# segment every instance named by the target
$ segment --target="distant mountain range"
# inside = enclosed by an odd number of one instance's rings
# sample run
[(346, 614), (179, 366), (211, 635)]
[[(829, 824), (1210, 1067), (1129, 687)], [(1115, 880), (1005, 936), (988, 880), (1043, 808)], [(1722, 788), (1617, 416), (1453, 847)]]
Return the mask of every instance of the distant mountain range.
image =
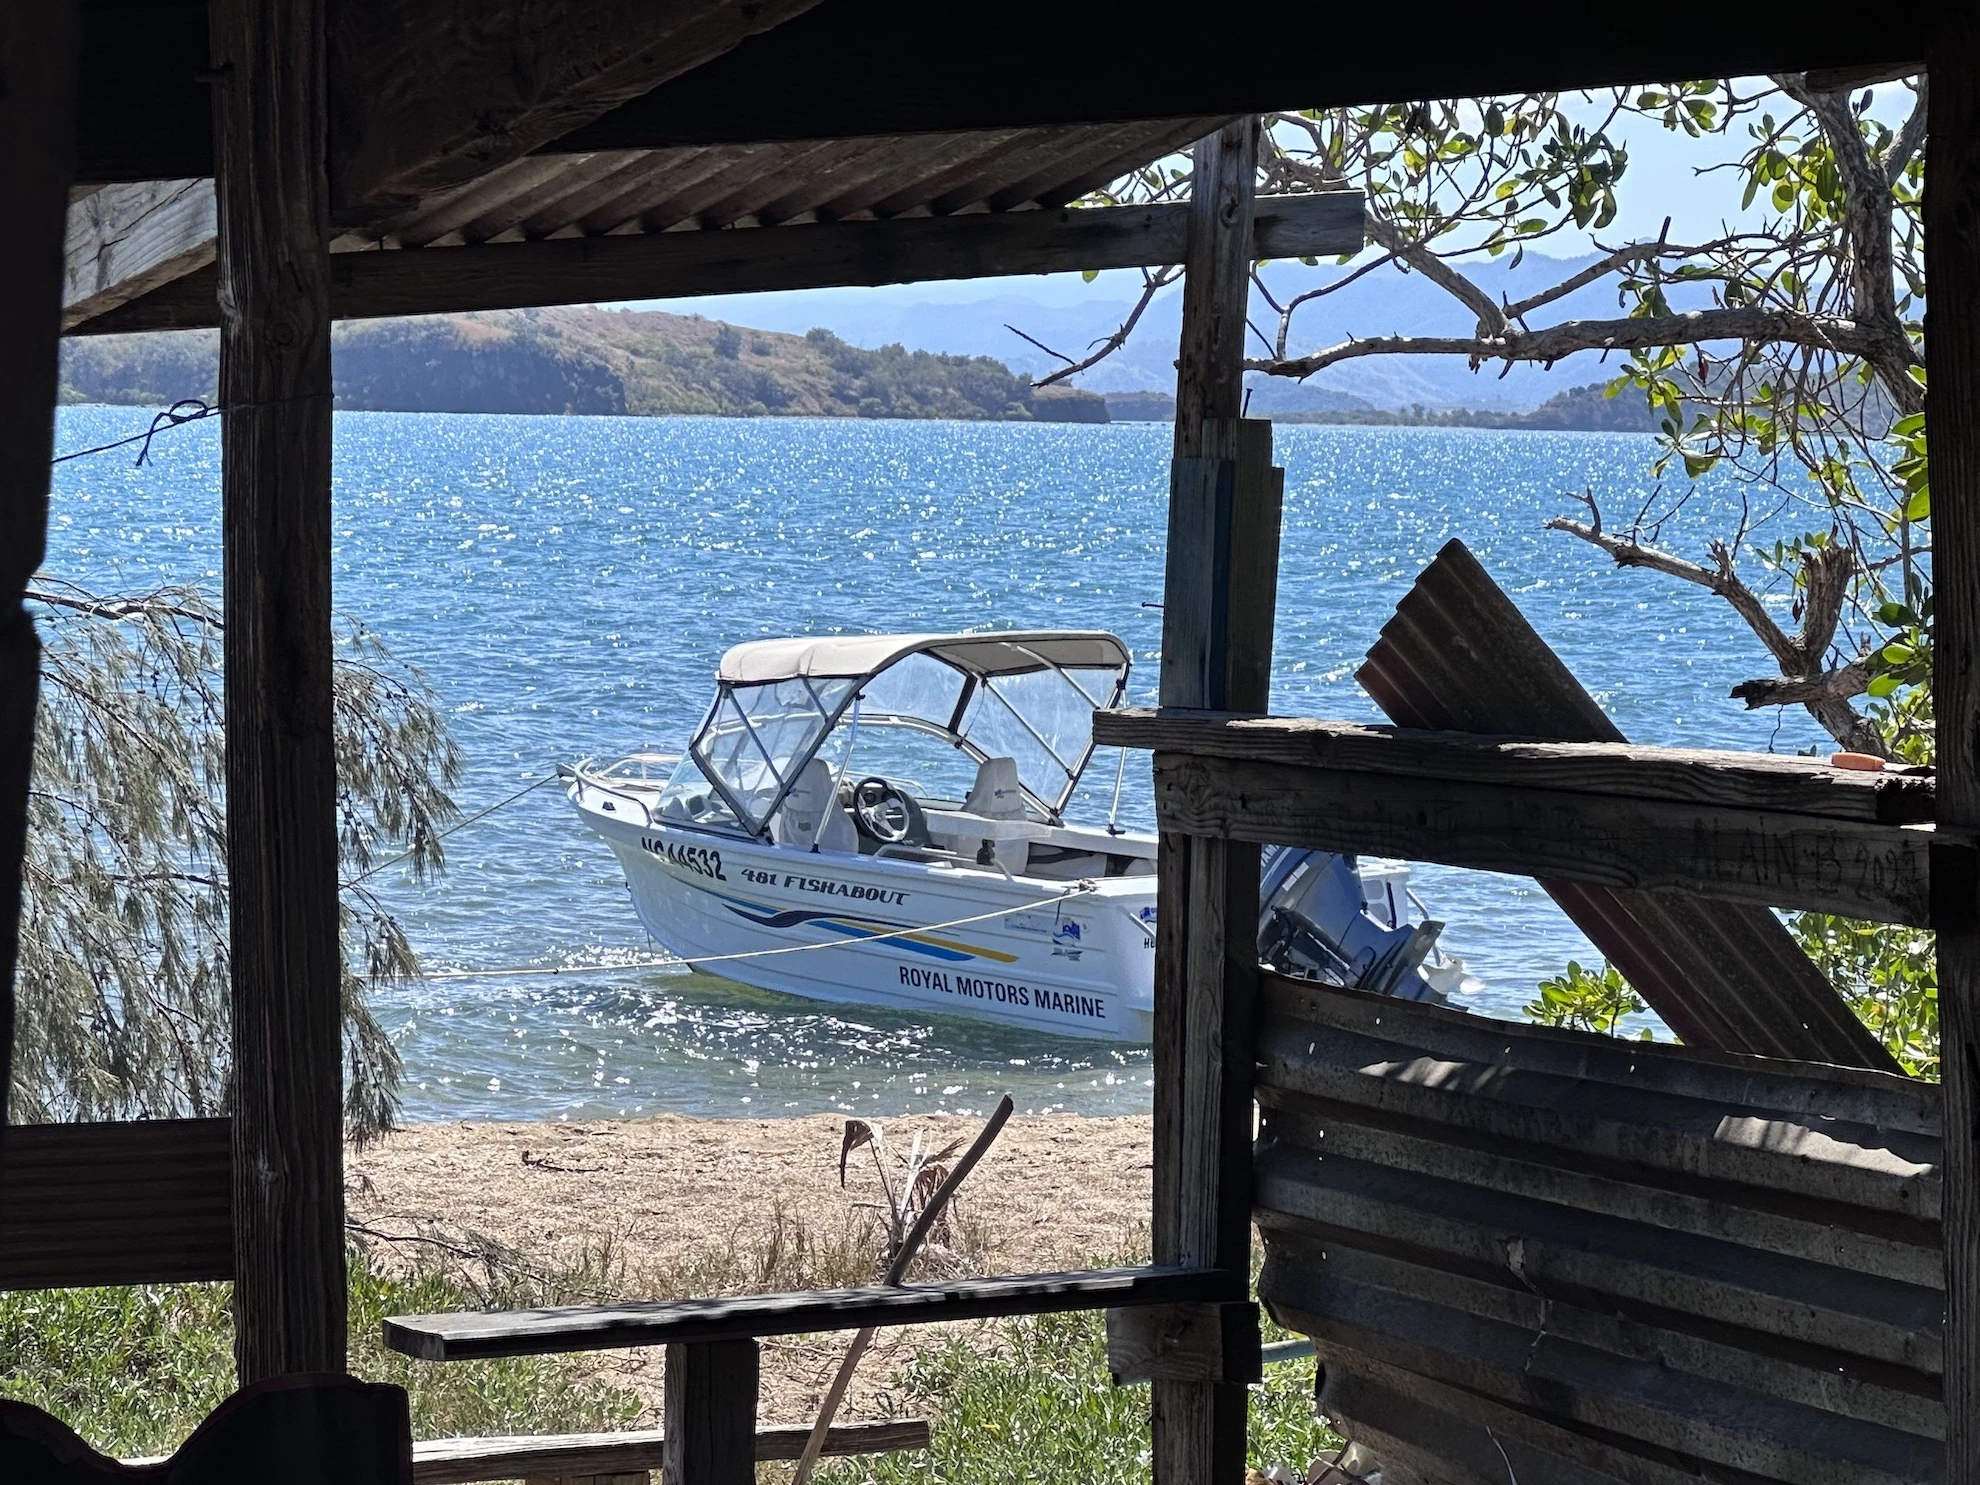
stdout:
[[(1110, 272), (1081, 292), (1056, 280), (1009, 279), (982, 286), (982, 297), (967, 298), (962, 286), (934, 285), (742, 295), (666, 303), (743, 324), (791, 332), (822, 325), (857, 345), (885, 344), (997, 358), (1017, 371), (1038, 377), (1065, 364), (1023, 340), (1017, 330), (1074, 359), (1115, 330), (1131, 306), (1136, 277)], [(1253, 376), (1251, 412), (1266, 416), (1347, 410), (1458, 409), (1514, 412), (1534, 409), (1556, 393), (1614, 375), (1593, 352), (1554, 365), (1470, 368), (1462, 358), (1433, 356), (1366, 357), (1319, 373), (1303, 382)], [(1297, 311), (1289, 346), (1295, 352), (1373, 335), (1469, 335), (1476, 322), (1453, 297), (1419, 275), (1388, 266)], [(1181, 316), (1180, 286), (1169, 288), (1149, 307), (1126, 346), (1077, 379), (1078, 386), (1101, 393), (1172, 392)], [(1557, 283), (1596, 260), (1591, 256), (1563, 260), (1529, 252), (1517, 264), (1507, 257), (1465, 263), (1464, 271), (1495, 299), (1514, 301)], [(1341, 269), (1279, 261), (1262, 270), (1266, 284), (1280, 301), (1341, 276)], [(1612, 280), (1585, 287), (1548, 307), (1545, 318), (1610, 317), (1620, 313)], [(1276, 332), (1277, 316), (1255, 290), (1251, 321), (1267, 333)], [(1672, 294), (1679, 308), (1693, 307), (1680, 285)]]
[[(940, 354), (893, 345), (871, 350), (849, 344), (825, 328), (798, 335), (741, 328), (700, 317), (581, 308), (454, 315), (339, 325), (333, 343), (336, 405), (353, 410), (661, 415), (677, 414), (821, 416), (1106, 422), (1108, 413), (1100, 396), (1071, 389), (1034, 390), (1028, 378), (989, 357)], [(62, 379), (65, 400), (157, 405), (188, 398), (212, 399), (217, 380), (216, 331), (74, 339), (63, 344)]]
[[(1088, 286), (1056, 279), (754, 295), (676, 303), (673, 310), (589, 307), (438, 316), (340, 325), (334, 339), (336, 405), (369, 410), (664, 415), (815, 416), (1100, 422), (1171, 418), (1181, 294), (1172, 289), (1156, 300), (1125, 347), (1065, 387), (1035, 390), (1031, 380), (1062, 364), (1010, 328), (1073, 356), (1113, 331), (1129, 308), (1117, 273)], [(1636, 398), (1604, 399), (1591, 384), (1614, 373), (1591, 353), (1554, 365), (1472, 370), (1457, 356), (1364, 357), (1299, 382), (1254, 375), (1248, 386), (1248, 411), (1285, 421), (1639, 429), (1653, 426)], [(218, 337), (211, 331), (65, 341), (62, 394), (69, 400), (155, 405), (214, 394)], [(1456, 301), (1420, 276), (1383, 268), (1302, 310), (1291, 344), (1305, 349), (1362, 334), (1467, 334), (1474, 328)], [(1512, 301), (1558, 281), (1590, 260), (1556, 261), (1529, 254), (1523, 263), (1491, 262), (1466, 268), (1487, 293)], [(1279, 301), (1340, 272), (1275, 262), (1262, 275)], [(1614, 289), (1592, 285), (1550, 307), (1549, 316), (1615, 314)], [(1262, 295), (1254, 304), (1254, 323), (1274, 323)]]
[[(1611, 398), (1606, 383), (1594, 383), (1559, 391), (1532, 410), (1517, 412), (1465, 408), (1435, 409), (1420, 405), (1407, 409), (1391, 410), (1356, 407), (1276, 413), (1275, 422), (1375, 426), (1462, 427), (1567, 431), (1657, 432), (1661, 423), (1639, 392), (1626, 390)], [(1104, 394), (1111, 422), (1173, 421), (1175, 408), (1174, 398), (1166, 393), (1133, 392)]]

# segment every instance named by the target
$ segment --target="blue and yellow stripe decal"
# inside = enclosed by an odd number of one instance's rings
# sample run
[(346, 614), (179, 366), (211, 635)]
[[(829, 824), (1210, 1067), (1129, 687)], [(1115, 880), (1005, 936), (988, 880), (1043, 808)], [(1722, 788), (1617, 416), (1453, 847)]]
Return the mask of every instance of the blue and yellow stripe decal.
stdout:
[(989, 947), (970, 944), (914, 930), (912, 924), (853, 916), (834, 912), (799, 909), (780, 909), (717, 892), (711, 892), (733, 913), (756, 925), (779, 930), (805, 926), (819, 927), (855, 940), (886, 936), (889, 942), (944, 962), (959, 963), (979, 959), (1005, 964), (1017, 963), (1019, 956)]

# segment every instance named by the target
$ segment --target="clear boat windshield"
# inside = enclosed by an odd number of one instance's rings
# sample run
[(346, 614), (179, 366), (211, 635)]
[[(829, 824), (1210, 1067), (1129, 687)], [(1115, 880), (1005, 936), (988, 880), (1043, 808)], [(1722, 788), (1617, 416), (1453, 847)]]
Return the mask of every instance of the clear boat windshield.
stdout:
[[(839, 777), (883, 774), (925, 799), (961, 800), (983, 759), (1011, 758), (1029, 810), (1056, 821), (1091, 754), (1092, 712), (1119, 703), (1129, 663), (1119, 642), (1086, 645), (1076, 659), (1106, 658), (1117, 663), (1060, 664), (1045, 655), (1046, 639), (1027, 647), (1020, 636), (957, 636), (899, 656), (867, 675), (850, 677), (783, 676), (759, 681), (720, 680), (716, 701), (691, 744), (691, 758), (747, 830), (761, 832), (808, 763), (820, 755)], [(974, 663), (978, 651), (995, 660)]]

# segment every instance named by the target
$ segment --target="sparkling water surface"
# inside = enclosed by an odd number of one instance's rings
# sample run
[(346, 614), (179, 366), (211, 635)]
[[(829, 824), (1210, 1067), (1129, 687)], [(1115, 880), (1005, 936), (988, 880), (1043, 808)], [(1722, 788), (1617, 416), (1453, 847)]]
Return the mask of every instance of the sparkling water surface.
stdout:
[[(1131, 700), (1152, 701), (1158, 665), (1169, 427), (340, 413), (336, 422), (335, 601), (431, 678), (467, 760), (458, 800), (469, 814), (580, 756), (682, 745), (707, 702), (718, 655), (742, 639), (812, 631), (1096, 627), (1120, 633), (1135, 654)], [(607, 970), (654, 956), (609, 850), (581, 826), (556, 787), (544, 787), (451, 838), (441, 882), (378, 879), (430, 970), (447, 975), (381, 994), (378, 1011), (404, 1053), (410, 1120), (981, 1110), (1009, 1090), (1021, 1109), (1124, 1113), (1148, 1107), (1147, 1053), (950, 1018), (814, 1005), (675, 969)], [(1463, 538), (1633, 741), (1790, 751), (1818, 740), (1801, 712), (1743, 713), (1725, 692), (1769, 666), (1731, 610), (1699, 588), (1614, 566), (1594, 548), (1540, 526), (1592, 489), (1615, 524), (1652, 498), (1651, 439), (1636, 435), (1280, 426), (1275, 445), (1288, 474), (1272, 707), (1282, 713), (1379, 720), (1352, 672), (1407, 585), (1448, 538)], [(210, 422), (164, 433), (141, 468), (127, 449), (57, 465), (47, 570), (105, 591), (219, 580), (218, 435)], [(1422, 865), (1414, 882), (1456, 951), (1487, 981), (1475, 1008), (1515, 1016), (1539, 978), (1594, 952), (1537, 887), (1516, 879)], [(1707, 481), (1662, 527), (1665, 544), (1694, 555), (1738, 526), (1748, 493), (1724, 476)], [(59, 413), (57, 451), (88, 447), (144, 428), (148, 411), (74, 406)], [(1752, 494), (1756, 542), (1821, 524), (1815, 513)], [(1075, 811), (1104, 817), (1118, 755), (1099, 754)], [(1140, 756), (1127, 769), (1123, 822), (1151, 823), (1149, 771)]]

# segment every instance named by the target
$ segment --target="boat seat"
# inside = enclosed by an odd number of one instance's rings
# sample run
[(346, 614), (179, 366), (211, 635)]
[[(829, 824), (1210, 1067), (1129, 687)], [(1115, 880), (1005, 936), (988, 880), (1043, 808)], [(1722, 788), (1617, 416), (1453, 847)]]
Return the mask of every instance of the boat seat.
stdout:
[[(996, 820), (1024, 820), (1026, 813), (1015, 759), (1011, 757), (990, 757), (982, 761), (962, 807), (965, 813)], [(1013, 874), (1026, 871), (1031, 843), (1021, 839), (1007, 839), (988, 842), (990, 853), (997, 864)], [(959, 853), (966, 858), (977, 859), (982, 842), (961, 831), (950, 833)]]
[(838, 802), (836, 779), (830, 764), (816, 757), (806, 764), (772, 821), (772, 837), (777, 845), (809, 850), (815, 844), (822, 851), (857, 853), (858, 832), (846, 808)]
[(1015, 759), (1010, 757), (990, 757), (979, 764), (975, 780), (963, 804), (963, 811), (992, 819), (1021, 819), (1026, 816)]

